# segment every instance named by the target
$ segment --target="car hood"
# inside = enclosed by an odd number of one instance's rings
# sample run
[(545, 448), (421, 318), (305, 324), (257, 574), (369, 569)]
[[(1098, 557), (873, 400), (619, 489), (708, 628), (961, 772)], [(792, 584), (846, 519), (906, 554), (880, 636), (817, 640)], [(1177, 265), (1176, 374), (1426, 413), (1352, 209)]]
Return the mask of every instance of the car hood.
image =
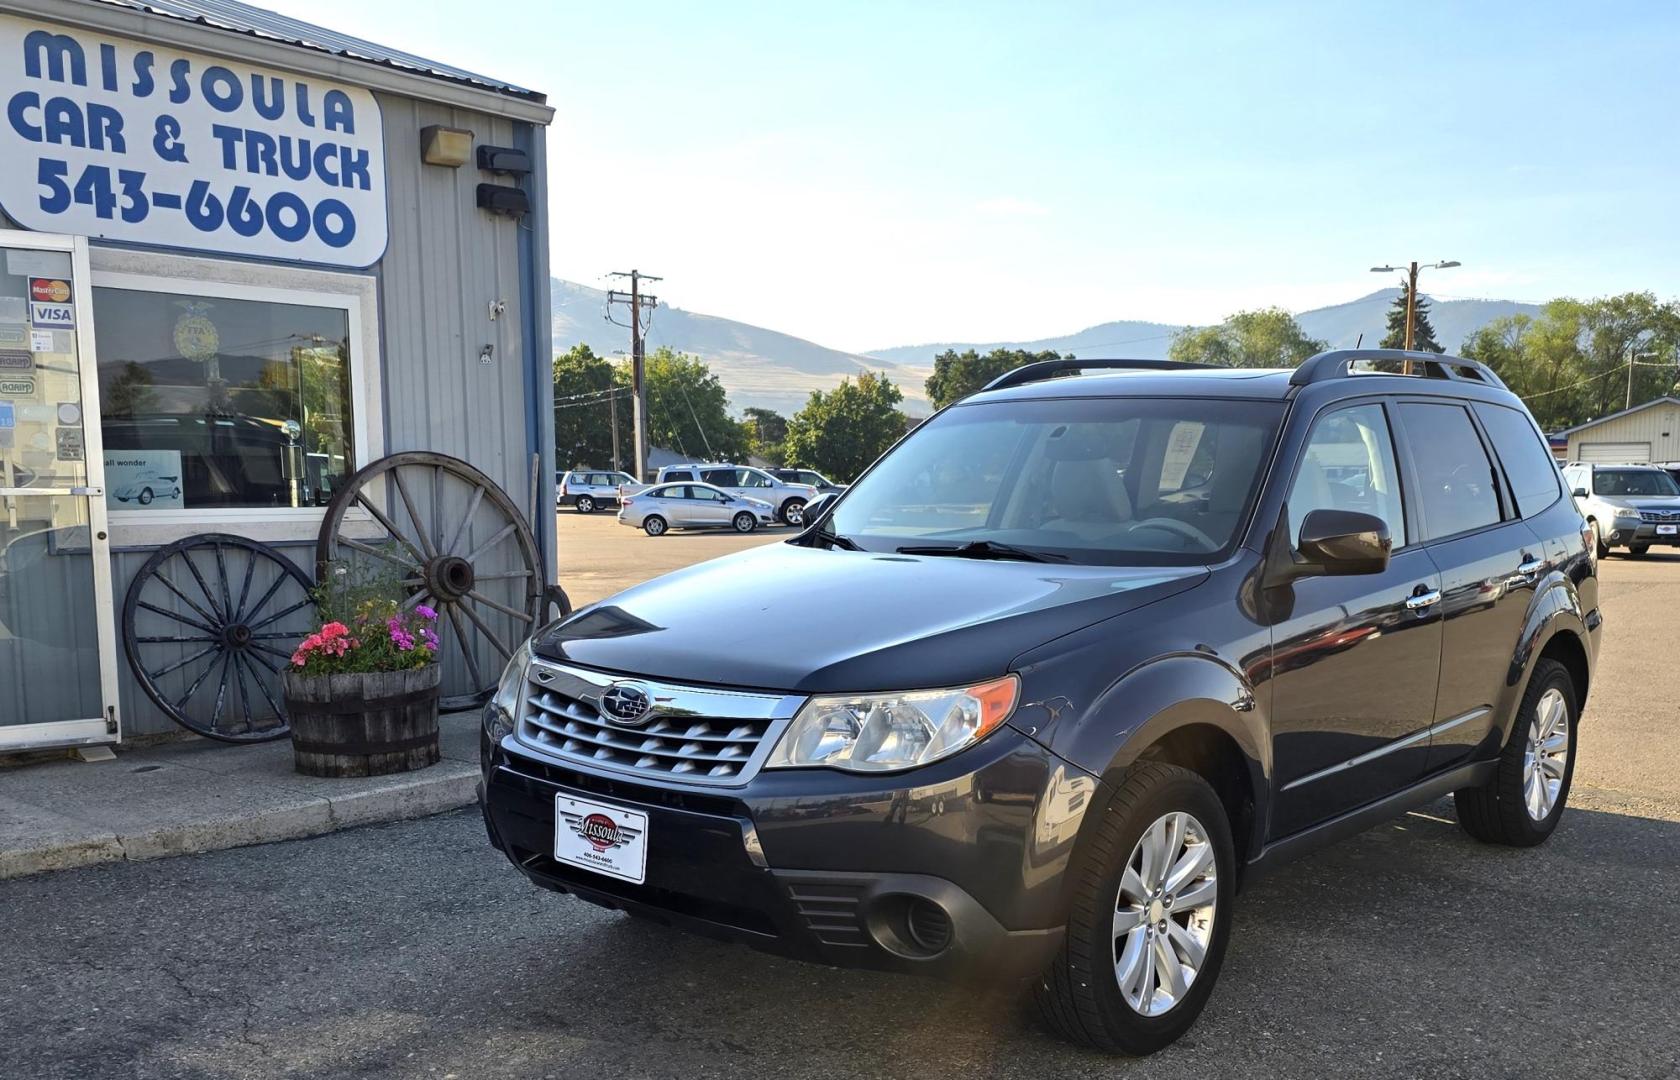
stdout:
[(985, 680), (1005, 672), (1017, 655), (1071, 632), (1189, 588), (1208, 578), (1205, 567), (1095, 567), (858, 552), (781, 543), (741, 552), (663, 576), (578, 611), (538, 633), (533, 646), (539, 655), (615, 672), (686, 682), (814, 693), (935, 687)]
[(1622, 495), (1601, 495), (1596, 498), (1605, 504), (1622, 509), (1643, 509), (1667, 511), (1680, 510), (1680, 496), (1644, 496)]

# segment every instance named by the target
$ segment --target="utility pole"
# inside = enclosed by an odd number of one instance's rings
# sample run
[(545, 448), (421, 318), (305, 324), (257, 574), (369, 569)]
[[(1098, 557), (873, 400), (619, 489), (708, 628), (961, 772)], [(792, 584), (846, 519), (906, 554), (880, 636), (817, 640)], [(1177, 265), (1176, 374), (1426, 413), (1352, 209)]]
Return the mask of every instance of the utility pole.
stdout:
[(631, 287), (629, 294), (614, 290), (608, 293), (608, 308), (614, 303), (627, 303), (630, 307), (632, 339), (632, 419), (634, 466), (632, 472), (638, 482), (645, 481), (647, 458), (647, 405), (644, 372), (644, 333), (642, 327), (644, 303), (650, 313), (657, 305), (657, 296), (641, 294), (640, 286), (643, 281), (661, 281), (660, 277), (643, 274), (637, 269), (627, 272), (614, 272), (609, 276), (630, 278)]
[(619, 435), (617, 425), (617, 393), (607, 395), (609, 400), (612, 447), (612, 467), (614, 472), (621, 472)]
[[(1419, 272), (1421, 268), (1442, 269), (1460, 267), (1461, 263), (1455, 260), (1445, 260), (1421, 265), (1416, 261), (1411, 261), (1407, 269), (1408, 275), (1406, 293), (1405, 325), (1403, 346), (1405, 351), (1409, 352), (1413, 350), (1415, 342), (1415, 317)], [(1392, 273), (1398, 268), (1394, 265), (1372, 266), (1371, 271), (1377, 273)], [(1413, 361), (1409, 356), (1403, 363), (1403, 374), (1409, 375), (1413, 374)]]

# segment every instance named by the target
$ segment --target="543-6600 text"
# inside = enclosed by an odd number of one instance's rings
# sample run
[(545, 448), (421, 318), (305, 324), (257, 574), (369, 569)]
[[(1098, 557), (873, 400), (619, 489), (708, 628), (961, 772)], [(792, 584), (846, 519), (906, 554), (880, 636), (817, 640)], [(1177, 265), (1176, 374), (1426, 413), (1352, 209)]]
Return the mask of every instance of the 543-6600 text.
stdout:
[(266, 231), (285, 242), (300, 242), (312, 234), (330, 247), (340, 248), (350, 244), (356, 233), (354, 214), (340, 199), (324, 198), (312, 206), (293, 192), (279, 191), (265, 196), (255, 195), (247, 185), (235, 185), (222, 197), (208, 180), (194, 179), (184, 195), (179, 192), (147, 191), (145, 171), (87, 165), (72, 182), (68, 163), (56, 159), (39, 159), (40, 208), (50, 214), (61, 214), (75, 204), (90, 206), (99, 219), (119, 218), (130, 225), (144, 221), (155, 211), (181, 212), (193, 227), (208, 234), (226, 228), (243, 237), (254, 237)]

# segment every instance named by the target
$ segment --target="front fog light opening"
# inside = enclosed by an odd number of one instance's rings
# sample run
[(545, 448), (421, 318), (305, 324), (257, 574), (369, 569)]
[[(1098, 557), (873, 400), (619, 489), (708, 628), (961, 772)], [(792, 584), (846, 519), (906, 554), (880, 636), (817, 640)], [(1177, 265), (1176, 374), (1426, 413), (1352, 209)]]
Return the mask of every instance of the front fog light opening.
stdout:
[(954, 929), (950, 916), (940, 904), (925, 897), (908, 894), (889, 894), (878, 899), (870, 908), (867, 918), (870, 935), (884, 948), (896, 955), (910, 959), (931, 959), (948, 950), (954, 936)]

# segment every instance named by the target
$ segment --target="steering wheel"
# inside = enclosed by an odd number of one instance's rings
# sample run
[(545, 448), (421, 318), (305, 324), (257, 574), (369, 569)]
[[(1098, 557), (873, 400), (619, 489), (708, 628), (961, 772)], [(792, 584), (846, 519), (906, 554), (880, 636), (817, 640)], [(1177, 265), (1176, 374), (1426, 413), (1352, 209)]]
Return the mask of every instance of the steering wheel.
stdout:
[(1146, 528), (1158, 528), (1164, 531), (1175, 534), (1201, 545), (1205, 551), (1216, 551), (1220, 546), (1199, 529), (1180, 520), (1163, 516), (1146, 518), (1132, 524), (1127, 531), (1133, 532)]

